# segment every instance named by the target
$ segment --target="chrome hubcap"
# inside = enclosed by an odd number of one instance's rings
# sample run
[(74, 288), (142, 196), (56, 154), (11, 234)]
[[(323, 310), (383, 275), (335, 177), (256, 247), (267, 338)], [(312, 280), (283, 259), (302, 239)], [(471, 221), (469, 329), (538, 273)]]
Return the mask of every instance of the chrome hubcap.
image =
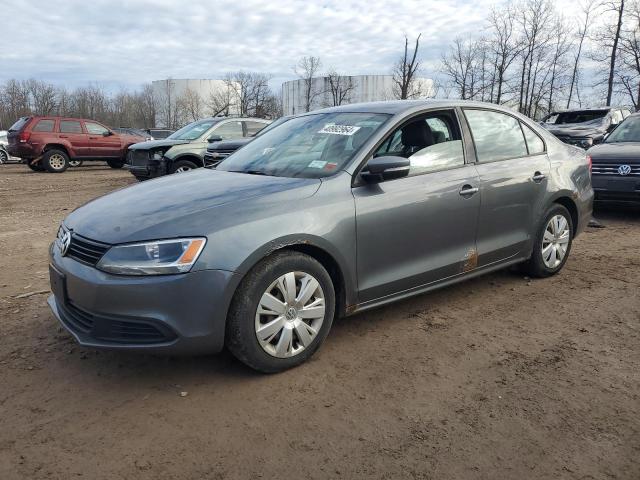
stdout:
[(191, 170), (191, 168), (187, 166), (183, 166), (176, 169), (175, 173), (181, 173), (186, 172)]
[(80, 161), (75, 160), (71, 160), (69, 163), (70, 166), (72, 167), (76, 167), (80, 165)]
[(4, 151), (0, 150), (0, 163), (5, 163), (3, 162), (7, 161), (7, 155)]
[(322, 326), (325, 314), (325, 299), (323, 290), (318, 281), (310, 274), (303, 272), (290, 272), (281, 276), (272, 283), (263, 294), (258, 305), (255, 317), (255, 330), (258, 341), (265, 352), (274, 357), (285, 358), (297, 355), (310, 345), (316, 337)]
[(544, 264), (551, 269), (558, 267), (562, 262), (567, 252), (570, 239), (570, 230), (568, 220), (562, 215), (556, 215), (549, 220), (545, 229), (542, 241), (542, 256)]
[(63, 168), (65, 164), (65, 161), (63, 156), (58, 154), (53, 154), (49, 159), (49, 163), (51, 167), (57, 170)]

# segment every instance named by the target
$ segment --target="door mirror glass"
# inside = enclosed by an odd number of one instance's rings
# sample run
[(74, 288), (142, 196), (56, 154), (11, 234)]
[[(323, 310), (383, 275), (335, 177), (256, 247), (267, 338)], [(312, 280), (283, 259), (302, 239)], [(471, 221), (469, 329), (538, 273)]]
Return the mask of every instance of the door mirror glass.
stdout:
[(112, 132), (107, 130), (108, 131), (103, 132), (102, 135), (103, 137), (107, 137), (112, 135), (113, 134)]
[(368, 163), (365, 169), (361, 174), (365, 181), (369, 183), (375, 183), (387, 180), (395, 179), (408, 176), (410, 168), (410, 160), (406, 158), (397, 156), (379, 156), (381, 157), (372, 158)]
[(212, 134), (207, 140), (209, 143), (221, 141), (223, 140), (221, 136), (216, 134)]

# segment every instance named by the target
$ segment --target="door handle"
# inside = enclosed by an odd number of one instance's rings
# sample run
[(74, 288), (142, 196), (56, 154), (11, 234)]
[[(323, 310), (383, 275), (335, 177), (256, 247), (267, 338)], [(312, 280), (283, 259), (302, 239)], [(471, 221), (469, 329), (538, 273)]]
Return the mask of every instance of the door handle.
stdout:
[(89, 139), (94, 140), (99, 138), (97, 137), (91, 137), (90, 135)]
[(546, 177), (547, 176), (538, 171), (537, 170), (532, 178), (532, 180), (536, 183), (541, 183)]
[(473, 186), (467, 184), (463, 186), (459, 193), (462, 196), (468, 197), (473, 195), (479, 191), (479, 187), (471, 187)]
[(59, 138), (70, 138), (66, 135), (60, 135)]

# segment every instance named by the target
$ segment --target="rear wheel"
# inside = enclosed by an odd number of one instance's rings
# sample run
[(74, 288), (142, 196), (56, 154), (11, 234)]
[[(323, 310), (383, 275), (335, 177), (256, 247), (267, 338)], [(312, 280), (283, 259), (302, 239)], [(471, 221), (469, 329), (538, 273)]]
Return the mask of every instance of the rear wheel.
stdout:
[(0, 164), (3, 164), (7, 162), (8, 160), (8, 156), (6, 152), (2, 149), (0, 149)]
[(189, 160), (180, 160), (172, 164), (171, 173), (182, 173), (198, 168), (198, 166), (193, 162)]
[(565, 207), (555, 203), (547, 212), (536, 236), (532, 255), (528, 262), (524, 264), (524, 270), (531, 275), (537, 277), (547, 277), (558, 273), (563, 267), (567, 260), (571, 249), (574, 230), (571, 216)]
[(110, 167), (114, 169), (118, 169), (122, 168), (125, 162), (121, 160), (108, 160), (107, 163), (109, 166)]
[(226, 346), (241, 361), (254, 369), (267, 373), (279, 372), (301, 364), (314, 354), (326, 337), (331, 327), (335, 309), (335, 292), (330, 276), (322, 265), (312, 257), (298, 252), (284, 251), (272, 255), (259, 263), (249, 272), (236, 291), (229, 313), (226, 332)]
[(53, 149), (45, 152), (41, 161), (42, 164), (47, 171), (53, 173), (61, 173), (67, 170), (69, 166), (69, 159), (65, 151)]
[(69, 166), (72, 167), (79, 167), (81, 166), (83, 162), (82, 160), (73, 159), (69, 161)]
[(44, 166), (39, 162), (33, 163), (32, 164), (30, 160), (26, 160), (26, 164), (32, 171), (39, 172), (44, 172), (45, 170)]

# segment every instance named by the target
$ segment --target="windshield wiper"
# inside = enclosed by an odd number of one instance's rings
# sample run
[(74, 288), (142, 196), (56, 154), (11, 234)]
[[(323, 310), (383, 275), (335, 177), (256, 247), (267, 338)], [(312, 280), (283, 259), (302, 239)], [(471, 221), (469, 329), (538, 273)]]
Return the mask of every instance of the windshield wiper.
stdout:
[(262, 175), (266, 176), (267, 175), (265, 172), (257, 170), (229, 170), (229, 172), (236, 173), (242, 173), (254, 175)]

